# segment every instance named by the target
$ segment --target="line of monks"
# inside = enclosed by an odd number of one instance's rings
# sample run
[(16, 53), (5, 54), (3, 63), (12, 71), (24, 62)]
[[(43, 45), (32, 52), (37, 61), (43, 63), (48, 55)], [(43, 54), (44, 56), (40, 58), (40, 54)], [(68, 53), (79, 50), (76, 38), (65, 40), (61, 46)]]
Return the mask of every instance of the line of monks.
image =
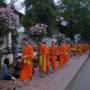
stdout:
[[(39, 72), (41, 77), (42, 77), (49, 73), (52, 67), (52, 71), (55, 72), (57, 67), (57, 57), (58, 55), (59, 66), (61, 70), (64, 66), (65, 65), (69, 62), (70, 54), (70, 52), (73, 52), (74, 57), (77, 57), (79, 52), (80, 54), (80, 55), (84, 53), (89, 49), (90, 49), (90, 45), (86, 44), (82, 44), (78, 45), (79, 44), (73, 44), (73, 46), (72, 46), (69, 44), (65, 42), (58, 46), (53, 40), (51, 47), (48, 47), (45, 42), (41, 42), (38, 47), (39, 61)], [(24, 42), (23, 55), (22, 54), (23, 58), (23, 64), (20, 74), (20, 80), (30, 80), (32, 77), (32, 71), (33, 73), (32, 68), (33, 65), (32, 65), (34, 57), (34, 51), (32, 45), (28, 44), (27, 40), (26, 39), (22, 41)]]

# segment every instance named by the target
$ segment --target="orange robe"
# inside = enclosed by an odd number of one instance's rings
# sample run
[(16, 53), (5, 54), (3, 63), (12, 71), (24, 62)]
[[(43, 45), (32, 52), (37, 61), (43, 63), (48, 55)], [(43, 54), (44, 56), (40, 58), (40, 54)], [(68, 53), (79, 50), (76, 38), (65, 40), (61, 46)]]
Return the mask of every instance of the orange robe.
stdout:
[(85, 51), (86, 53), (89, 49), (89, 45), (87, 44), (85, 44), (85, 49), (84, 47)]
[(69, 60), (69, 55), (70, 45), (68, 44), (63, 44), (63, 48), (64, 56), (64, 64), (66, 64)]
[(39, 69), (41, 73), (46, 71), (46, 50), (45, 52), (46, 48), (46, 45), (42, 43), (39, 45)]
[(90, 44), (88, 44), (88, 49), (90, 54)]
[(46, 72), (48, 73), (50, 70), (50, 48), (48, 47), (46, 47)]
[(77, 57), (78, 53), (78, 46), (79, 45), (75, 44), (74, 43), (73, 48), (74, 57)]
[(55, 44), (53, 47), (52, 45), (50, 50), (51, 58), (51, 62), (53, 70), (54, 71), (56, 71), (57, 61), (57, 54), (58, 48)]
[(63, 46), (61, 46), (63, 45), (59, 46), (58, 50), (59, 54), (59, 65), (61, 69), (64, 65), (64, 55), (63, 50)]
[(39, 55), (43, 55), (43, 51), (44, 45), (45, 44), (41, 43), (38, 48), (39, 54)]
[(82, 56), (83, 52), (83, 44), (81, 44), (80, 47), (81, 51), (80, 53)]
[(32, 46), (30, 45), (28, 45), (24, 47), (23, 50), (23, 63), (24, 63), (21, 70), (20, 75), (20, 80), (30, 80), (31, 77), (32, 79), (32, 63), (34, 56), (34, 51)]
[(87, 44), (87, 49), (90, 53), (90, 44)]
[(69, 57), (70, 59), (69, 55), (70, 51), (70, 45), (68, 44), (66, 44), (66, 49), (67, 53), (66, 58), (67, 56), (66, 63), (69, 62)]

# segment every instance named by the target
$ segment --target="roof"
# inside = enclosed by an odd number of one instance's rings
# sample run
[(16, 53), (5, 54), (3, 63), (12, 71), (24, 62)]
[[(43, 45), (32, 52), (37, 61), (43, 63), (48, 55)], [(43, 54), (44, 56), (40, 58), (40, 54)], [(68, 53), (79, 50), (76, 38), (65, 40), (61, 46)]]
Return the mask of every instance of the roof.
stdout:
[(13, 9), (14, 13), (18, 14), (21, 18), (24, 14), (15, 9)]
[[(18, 14), (21, 18), (24, 14), (20, 12), (13, 7), (12, 10), (13, 8), (14, 13)], [(7, 7), (7, 5), (4, 1), (1, 6), (0, 4), (0, 7)]]

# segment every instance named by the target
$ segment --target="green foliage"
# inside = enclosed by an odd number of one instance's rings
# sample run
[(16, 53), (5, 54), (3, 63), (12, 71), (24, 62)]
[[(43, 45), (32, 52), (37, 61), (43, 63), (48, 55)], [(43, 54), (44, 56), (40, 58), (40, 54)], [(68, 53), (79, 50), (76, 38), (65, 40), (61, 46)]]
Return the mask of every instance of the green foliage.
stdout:
[(51, 28), (49, 27), (55, 26), (56, 20), (56, 9), (54, 5), (53, 0), (25, 0), (26, 10), (26, 16), (24, 16), (23, 21), (24, 22), (22, 22), (25, 27), (29, 27), (36, 24), (36, 23), (40, 23), (47, 24), (50, 31)]
[(70, 27), (69, 25), (66, 29), (65, 27), (65, 33), (67, 37), (70, 32), (73, 35), (77, 33), (80, 33), (82, 37), (82, 39), (88, 41), (86, 40), (90, 41), (90, 29), (89, 31), (90, 27), (90, 0), (61, 0), (61, 4), (57, 6), (54, 5), (53, 0), (25, 0), (26, 10), (26, 14), (23, 18), (23, 25), (28, 28), (29, 27), (36, 24), (37, 23), (43, 23), (48, 25), (48, 29), (47, 30), (49, 35), (55, 30), (53, 30), (56, 26), (56, 19), (58, 19), (60, 17), (64, 17), (64, 19), (68, 21), (69, 23), (70, 21)]
[(2, 3), (6, 0), (0, 0), (0, 3)]
[(62, 4), (58, 6), (58, 10), (61, 12), (59, 12), (61, 16), (65, 18), (65, 20), (72, 21), (71, 26), (68, 28), (67, 27), (66, 35), (68, 35), (68, 31), (69, 29), (69, 32), (73, 33), (71, 34), (80, 33), (82, 36), (83, 40), (90, 40), (90, 35), (89, 37), (90, 33), (90, 29), (89, 31), (90, 27), (90, 1), (88, 0), (62, 0)]
[(4, 5), (4, 1), (6, 0), (0, 0), (0, 6), (3, 6)]

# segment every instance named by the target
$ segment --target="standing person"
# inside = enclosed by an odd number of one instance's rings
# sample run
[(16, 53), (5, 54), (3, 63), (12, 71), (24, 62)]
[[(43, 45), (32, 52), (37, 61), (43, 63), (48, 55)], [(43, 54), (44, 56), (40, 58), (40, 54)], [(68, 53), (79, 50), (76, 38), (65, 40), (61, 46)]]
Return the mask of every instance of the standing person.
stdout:
[(67, 64), (69, 61), (69, 56), (70, 46), (71, 45), (67, 44), (64, 40), (63, 45), (64, 57), (64, 64)]
[(59, 63), (60, 69), (62, 69), (64, 65), (64, 49), (62, 44), (58, 47), (59, 57)]
[(26, 38), (24, 38), (23, 41), (24, 46), (22, 54), (23, 61), (23, 65), (20, 73), (20, 80), (25, 81), (31, 80), (32, 78), (32, 71), (33, 73), (32, 68), (32, 63), (34, 56), (34, 51), (32, 45), (28, 43), (28, 39)]
[(78, 54), (78, 44), (75, 43), (73, 46), (73, 51), (75, 59), (77, 58)]
[(70, 43), (69, 45), (66, 41), (66, 53), (67, 51), (66, 58), (66, 63), (68, 63), (70, 58), (69, 56), (70, 52)]
[(50, 49), (51, 58), (51, 62), (54, 73), (56, 71), (57, 63), (57, 53), (58, 49), (57, 44), (56, 46), (54, 41), (52, 41), (52, 45)]
[(50, 70), (50, 49), (47, 45), (46, 47), (46, 73), (48, 74)]
[(39, 54), (39, 72), (41, 77), (44, 77), (46, 72), (46, 45), (45, 41), (42, 41), (39, 46), (38, 48)]

